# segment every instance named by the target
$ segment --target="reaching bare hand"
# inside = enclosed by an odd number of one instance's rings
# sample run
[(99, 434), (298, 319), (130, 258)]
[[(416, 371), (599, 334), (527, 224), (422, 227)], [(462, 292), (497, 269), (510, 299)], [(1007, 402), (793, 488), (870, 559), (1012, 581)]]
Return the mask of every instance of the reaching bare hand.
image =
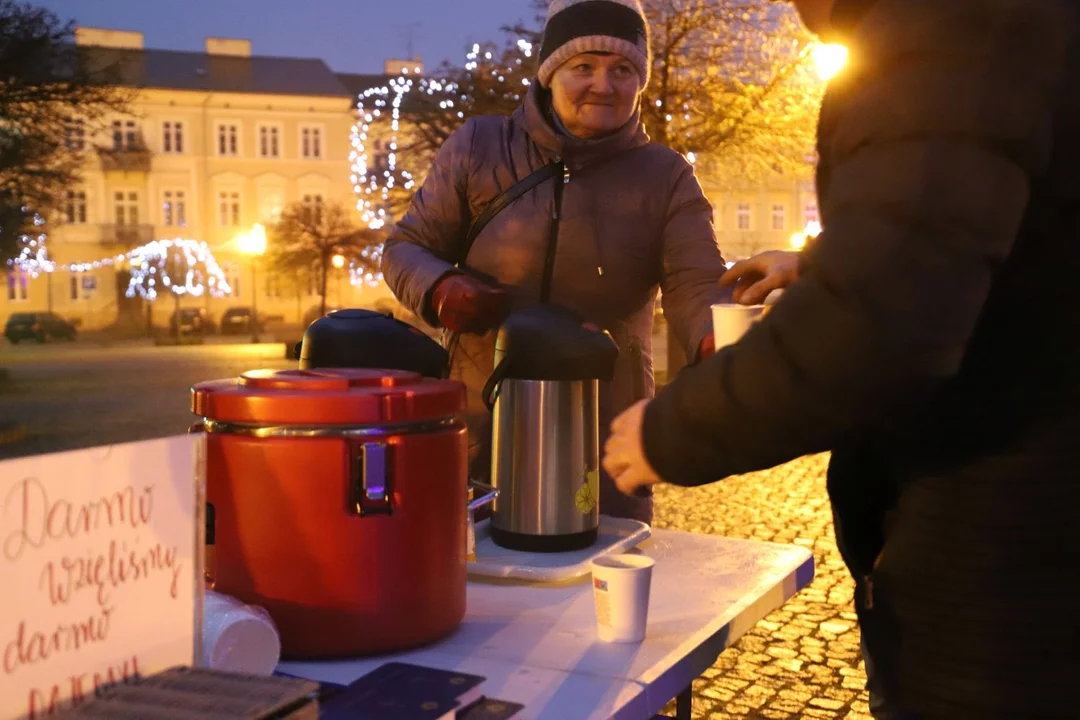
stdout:
[(733, 299), (740, 304), (755, 305), (764, 302), (767, 296), (775, 290), (790, 287), (798, 278), (798, 253), (786, 251), (766, 251), (748, 259), (736, 263), (721, 277), (720, 284), (724, 286), (734, 286)]

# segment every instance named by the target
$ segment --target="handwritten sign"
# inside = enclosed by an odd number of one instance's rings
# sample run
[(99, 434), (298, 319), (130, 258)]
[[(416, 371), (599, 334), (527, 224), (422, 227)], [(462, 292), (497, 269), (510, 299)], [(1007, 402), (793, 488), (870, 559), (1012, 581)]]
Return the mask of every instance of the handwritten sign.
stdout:
[(0, 720), (37, 720), (88, 700), (101, 685), (194, 662), (200, 566), (198, 551), (203, 457), (201, 435), (191, 435), (4, 461), (0, 469)]

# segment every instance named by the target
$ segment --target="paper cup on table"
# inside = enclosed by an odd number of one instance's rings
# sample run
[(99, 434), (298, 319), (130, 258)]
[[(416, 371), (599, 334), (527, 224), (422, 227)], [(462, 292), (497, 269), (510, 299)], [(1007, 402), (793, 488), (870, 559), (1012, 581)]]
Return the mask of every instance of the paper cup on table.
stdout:
[(591, 565), (599, 639), (606, 642), (637, 643), (645, 639), (652, 573), (654, 561), (645, 555), (633, 554), (615, 554), (595, 559)]
[(731, 303), (712, 304), (713, 330), (716, 350), (735, 344), (756, 321), (760, 319), (767, 306), (763, 305), (755, 305), (749, 306)]
[(280, 639), (274, 623), (266, 611), (259, 607), (247, 605), (232, 597), (208, 590), (204, 595), (203, 666), (212, 669), (267, 676), (273, 673), (280, 659)]

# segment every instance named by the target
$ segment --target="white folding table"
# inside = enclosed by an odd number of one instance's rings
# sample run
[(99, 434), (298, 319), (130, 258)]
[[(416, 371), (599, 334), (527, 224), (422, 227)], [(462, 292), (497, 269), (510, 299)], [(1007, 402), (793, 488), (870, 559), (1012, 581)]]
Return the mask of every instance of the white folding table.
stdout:
[(514, 581), (469, 581), (466, 618), (452, 636), (425, 648), (389, 655), (331, 662), (282, 663), (280, 671), (317, 680), (347, 684), (388, 661), (394, 660), (485, 676), (484, 695), (526, 705), (514, 720), (619, 719), (648, 720), (677, 697), (677, 718), (689, 718), (691, 683), (716, 662), (718, 655), (772, 610), (778, 608), (813, 579), (813, 557), (807, 548), (658, 529), (638, 549), (655, 559), (646, 640), (637, 645), (607, 644), (597, 638), (590, 576), (557, 585)]

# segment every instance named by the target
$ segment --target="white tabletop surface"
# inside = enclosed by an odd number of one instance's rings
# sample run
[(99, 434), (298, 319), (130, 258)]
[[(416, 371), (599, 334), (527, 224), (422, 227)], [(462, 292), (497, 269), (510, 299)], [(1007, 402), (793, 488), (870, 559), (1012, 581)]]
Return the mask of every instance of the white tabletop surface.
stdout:
[(646, 640), (639, 645), (607, 644), (597, 639), (590, 576), (556, 585), (509, 580), (469, 580), (466, 618), (452, 636), (426, 649), (357, 660), (314, 663), (282, 663), (281, 671), (331, 682), (348, 683), (391, 659), (482, 675), (489, 679), (484, 685), (487, 696), (524, 703), (527, 708), (514, 718), (650, 718), (714, 663), (718, 655), (747, 630), (809, 583), (813, 576), (813, 557), (807, 548), (656, 529), (639, 550), (655, 559)]

